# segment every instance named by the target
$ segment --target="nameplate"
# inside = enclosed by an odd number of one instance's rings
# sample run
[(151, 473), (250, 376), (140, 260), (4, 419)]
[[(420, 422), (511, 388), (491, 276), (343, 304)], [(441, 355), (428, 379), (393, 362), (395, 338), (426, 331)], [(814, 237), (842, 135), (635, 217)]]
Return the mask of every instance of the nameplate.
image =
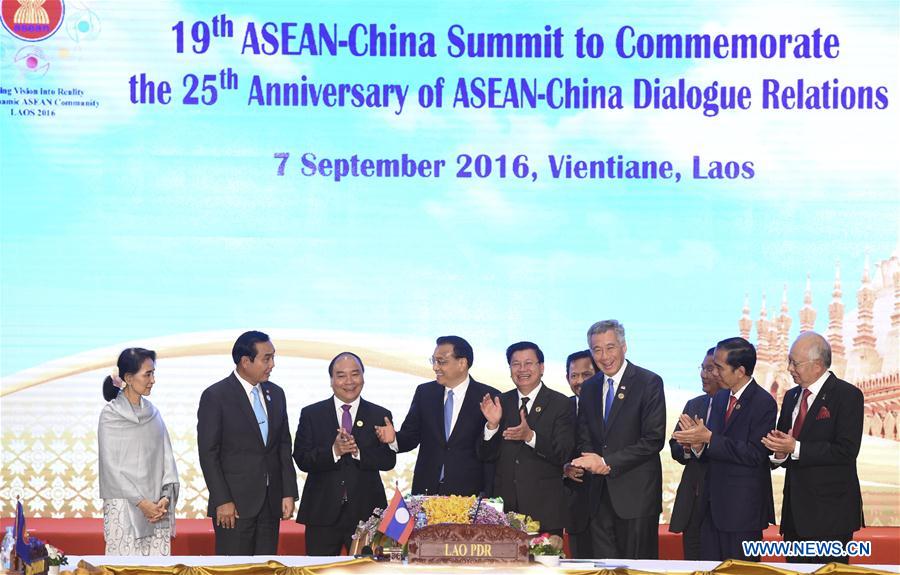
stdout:
[(496, 562), (508, 563), (528, 561), (528, 534), (505, 526), (491, 525), (436, 524), (414, 531), (408, 542), (408, 562), (439, 563), (473, 563)]

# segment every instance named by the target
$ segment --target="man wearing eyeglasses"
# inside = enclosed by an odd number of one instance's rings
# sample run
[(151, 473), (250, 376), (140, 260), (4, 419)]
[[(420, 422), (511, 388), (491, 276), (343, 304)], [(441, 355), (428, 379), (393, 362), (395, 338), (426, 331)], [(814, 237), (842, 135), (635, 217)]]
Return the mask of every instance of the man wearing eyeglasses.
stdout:
[(473, 362), (473, 348), (464, 338), (452, 335), (437, 338), (431, 361), (436, 380), (418, 385), (409, 410), (400, 429), (396, 431), (390, 420), (385, 418), (384, 426), (375, 426), (380, 440), (396, 452), (403, 453), (419, 447), (413, 478), (412, 494), (435, 495), (491, 495), (494, 466), (481, 461), (476, 453), (486, 421), (480, 410), (481, 399), (486, 395), (498, 396), (498, 390), (470, 378), (469, 371)]
[[(707, 463), (702, 461), (692, 453), (689, 446), (680, 445), (673, 437), (669, 442), (673, 459), (685, 467), (677, 490), (668, 531), (675, 533), (682, 533), (684, 560), (700, 560), (700, 526), (703, 516), (701, 504)], [(714, 360), (715, 348), (709, 348), (700, 367), (700, 372), (703, 394), (688, 401), (682, 412), (692, 418), (701, 418), (704, 422), (708, 422), (712, 404), (712, 398), (722, 386), (715, 367)], [(676, 423), (676, 432), (682, 427)]]
[[(831, 362), (831, 347), (825, 338), (815, 332), (805, 332), (798, 337), (790, 349), (788, 367), (797, 386), (785, 394), (777, 426), (761, 442), (773, 452), (772, 463), (786, 468), (780, 529), (786, 541), (839, 541), (846, 544), (863, 524), (862, 501), (856, 463), (861, 443), (864, 414), (864, 396), (857, 387), (836, 377), (829, 369)], [(816, 557), (787, 557), (790, 562), (824, 563), (835, 562), (848, 563), (848, 556), (820, 556)]]
[(561, 471), (574, 449), (574, 425), (570, 403), (567, 397), (543, 384), (544, 354), (533, 342), (522, 341), (509, 346), (506, 355), (515, 389), (504, 393), (499, 398), (486, 395), (481, 402), (481, 410), (487, 421), (484, 431), (484, 439), (479, 448), (480, 455), (488, 461), (497, 461), (495, 479), (495, 494), (503, 498), (505, 512), (512, 511), (528, 515), (540, 522), (540, 531), (561, 536), (567, 519), (567, 501)]
[(703, 501), (704, 515), (701, 525), (701, 560), (714, 561), (733, 559), (759, 561), (759, 556), (746, 556), (742, 544), (746, 541), (761, 541), (763, 530), (775, 520), (768, 452), (761, 440), (774, 426), (777, 408), (774, 398), (755, 381), (753, 375), (757, 359), (755, 347), (744, 338), (733, 337), (718, 342), (714, 356), (714, 363), (718, 375), (726, 388), (715, 394), (708, 423), (681, 413), (679, 420), (681, 429), (672, 435), (682, 445), (690, 445), (693, 454), (708, 462)]
[(658, 522), (662, 507), (662, 477), (660, 453), (665, 443), (665, 403), (662, 379), (657, 374), (626, 361), (627, 346), (624, 327), (616, 319), (596, 322), (588, 331), (588, 343), (594, 359), (601, 371), (582, 385), (578, 423), (578, 448), (582, 456), (572, 461), (573, 465), (585, 468), (593, 473), (590, 495), (590, 525), (594, 556), (602, 558), (639, 559), (658, 559)]

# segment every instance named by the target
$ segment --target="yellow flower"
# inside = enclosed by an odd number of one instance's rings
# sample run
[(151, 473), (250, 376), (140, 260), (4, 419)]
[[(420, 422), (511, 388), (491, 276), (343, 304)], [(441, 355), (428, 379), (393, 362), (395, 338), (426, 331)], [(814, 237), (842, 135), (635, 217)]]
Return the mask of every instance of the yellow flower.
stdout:
[(466, 497), (453, 495), (447, 496), (430, 497), (423, 502), (423, 507), (425, 510), (429, 525), (442, 523), (468, 524), (470, 521), (469, 514), (469, 510), (475, 501), (475, 496), (470, 496)]

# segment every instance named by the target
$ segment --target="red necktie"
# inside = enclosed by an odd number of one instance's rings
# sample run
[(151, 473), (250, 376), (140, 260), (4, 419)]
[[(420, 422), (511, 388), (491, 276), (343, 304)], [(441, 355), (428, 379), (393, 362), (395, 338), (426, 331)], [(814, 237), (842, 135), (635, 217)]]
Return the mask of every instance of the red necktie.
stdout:
[(800, 406), (798, 414), (791, 431), (791, 436), (798, 440), (798, 438), (807, 414), (808, 408), (807, 402), (808, 398), (811, 393), (808, 388), (803, 390), (800, 402)]
[(728, 404), (725, 416), (725, 422), (728, 422), (732, 414), (735, 405), (737, 401), (736, 395), (730, 395), (729, 404)]

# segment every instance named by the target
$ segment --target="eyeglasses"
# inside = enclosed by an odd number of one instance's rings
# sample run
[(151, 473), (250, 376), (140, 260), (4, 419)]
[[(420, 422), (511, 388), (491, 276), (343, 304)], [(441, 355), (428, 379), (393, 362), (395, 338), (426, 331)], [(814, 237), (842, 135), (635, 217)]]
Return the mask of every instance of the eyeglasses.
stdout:
[(792, 359), (788, 358), (788, 367), (791, 368), (796, 368), (804, 364), (812, 362), (817, 360), (808, 360), (800, 362), (796, 362)]
[(538, 362), (530, 361), (520, 362), (517, 361), (510, 363), (510, 368), (517, 370), (523, 368), (530, 370), (538, 364)]
[[(433, 366), (444, 367), (450, 363), (450, 359), (442, 358), (430, 357), (428, 362)], [(451, 359), (457, 359), (459, 358), (453, 357)]]

